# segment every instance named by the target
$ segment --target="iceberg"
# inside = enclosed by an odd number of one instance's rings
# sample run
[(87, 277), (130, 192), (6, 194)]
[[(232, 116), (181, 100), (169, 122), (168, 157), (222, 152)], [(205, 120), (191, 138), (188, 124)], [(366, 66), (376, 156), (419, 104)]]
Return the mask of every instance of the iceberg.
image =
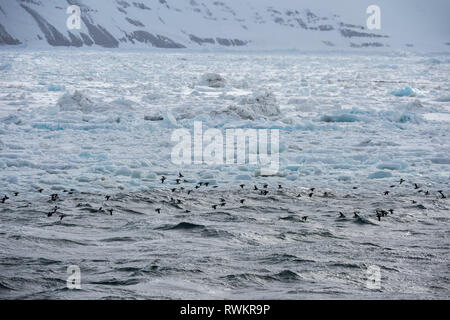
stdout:
[(406, 87), (398, 89), (396, 89), (390, 92), (390, 94), (399, 97), (405, 97), (405, 96), (409, 97), (413, 97), (424, 96), (424, 95), (420, 90), (413, 88), (409, 86), (406, 86)]

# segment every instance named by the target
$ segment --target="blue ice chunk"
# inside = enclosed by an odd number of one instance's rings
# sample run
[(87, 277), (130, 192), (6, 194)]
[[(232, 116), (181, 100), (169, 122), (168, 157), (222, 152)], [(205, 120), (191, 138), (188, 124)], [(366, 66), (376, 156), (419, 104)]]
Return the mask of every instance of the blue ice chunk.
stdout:
[(342, 123), (349, 122), (356, 122), (360, 121), (360, 119), (354, 115), (350, 114), (338, 114), (336, 115), (325, 115), (321, 116), (320, 121), (325, 122), (344, 122)]
[(58, 92), (65, 91), (65, 86), (60, 85), (56, 85), (52, 84), (48, 86), (48, 91)]
[(389, 93), (395, 96), (400, 97), (409, 96), (407, 97), (414, 96), (422, 96), (423, 94), (418, 90), (409, 86), (406, 86), (406, 87), (398, 89), (395, 89)]
[(247, 181), (252, 180), (251, 176), (249, 175), (237, 175), (235, 178), (235, 180), (245, 180)]
[(298, 179), (298, 175), (290, 175), (285, 178), (290, 181), (294, 181)]

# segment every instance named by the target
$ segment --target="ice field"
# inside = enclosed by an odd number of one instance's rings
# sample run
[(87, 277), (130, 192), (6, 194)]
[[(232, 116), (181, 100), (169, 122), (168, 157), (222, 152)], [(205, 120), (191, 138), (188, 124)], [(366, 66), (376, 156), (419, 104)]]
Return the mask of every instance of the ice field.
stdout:
[[(168, 298), (287, 299), (310, 298), (450, 298), (449, 268), (450, 96), (450, 59), (449, 55), (385, 54), (329, 54), (183, 53), (84, 51), (22, 51), (0, 50), (0, 197), (9, 196), (0, 206), (0, 296), (7, 298)], [(271, 176), (262, 176), (258, 165), (193, 164), (180, 166), (171, 162), (172, 132), (183, 127), (193, 133), (194, 122), (202, 122), (205, 130), (213, 128), (223, 131), (233, 128), (278, 129), (280, 133), (279, 171)], [(67, 266), (79, 265), (82, 275), (82, 290), (73, 291), (66, 289)], [(366, 287), (367, 267), (378, 266), (381, 270), (381, 288), (374, 290)], [(211, 72), (224, 78), (212, 87), (203, 76)], [(379, 220), (377, 210), (394, 211)], [(180, 171), (185, 177), (179, 186), (176, 181)], [(50, 200), (51, 194), (58, 194), (58, 200)], [(54, 216), (46, 216), (57, 205)], [(168, 177), (163, 185), (160, 176)]]

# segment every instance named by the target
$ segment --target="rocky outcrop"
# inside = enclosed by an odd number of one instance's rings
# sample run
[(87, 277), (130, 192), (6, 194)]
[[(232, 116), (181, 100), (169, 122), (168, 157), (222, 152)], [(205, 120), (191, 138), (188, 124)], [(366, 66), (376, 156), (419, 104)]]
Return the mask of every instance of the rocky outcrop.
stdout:
[[(1, 24), (0, 25), (0, 45), (17, 45), (21, 43), (20, 41), (14, 38), (6, 31), (5, 27)], [(1, 6), (0, 8), (1, 10)]]

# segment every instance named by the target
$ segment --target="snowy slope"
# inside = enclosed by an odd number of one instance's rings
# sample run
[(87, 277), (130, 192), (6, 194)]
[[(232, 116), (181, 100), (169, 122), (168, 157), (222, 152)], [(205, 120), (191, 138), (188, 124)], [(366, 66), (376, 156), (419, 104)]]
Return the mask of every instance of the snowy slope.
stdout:
[[(414, 1), (378, 1), (382, 14), (382, 30), (366, 30), (366, 9), (372, 2), (364, 0), (327, 1), (265, 0), (228, 0), (216, 1), (194, 0), (44, 0), (1, 0), (0, 5), (0, 45), (19, 45), (35, 48), (54, 46), (73, 47), (136, 48), (220, 48), (320, 50), (329, 49), (388, 49), (415, 48), (427, 50), (445, 50), (449, 48), (449, 24), (441, 12), (448, 12), (449, 5), (439, 0), (435, 0), (425, 8)], [(66, 11), (70, 5), (78, 5), (82, 12), (81, 30), (69, 30), (65, 24), (69, 16)]]

